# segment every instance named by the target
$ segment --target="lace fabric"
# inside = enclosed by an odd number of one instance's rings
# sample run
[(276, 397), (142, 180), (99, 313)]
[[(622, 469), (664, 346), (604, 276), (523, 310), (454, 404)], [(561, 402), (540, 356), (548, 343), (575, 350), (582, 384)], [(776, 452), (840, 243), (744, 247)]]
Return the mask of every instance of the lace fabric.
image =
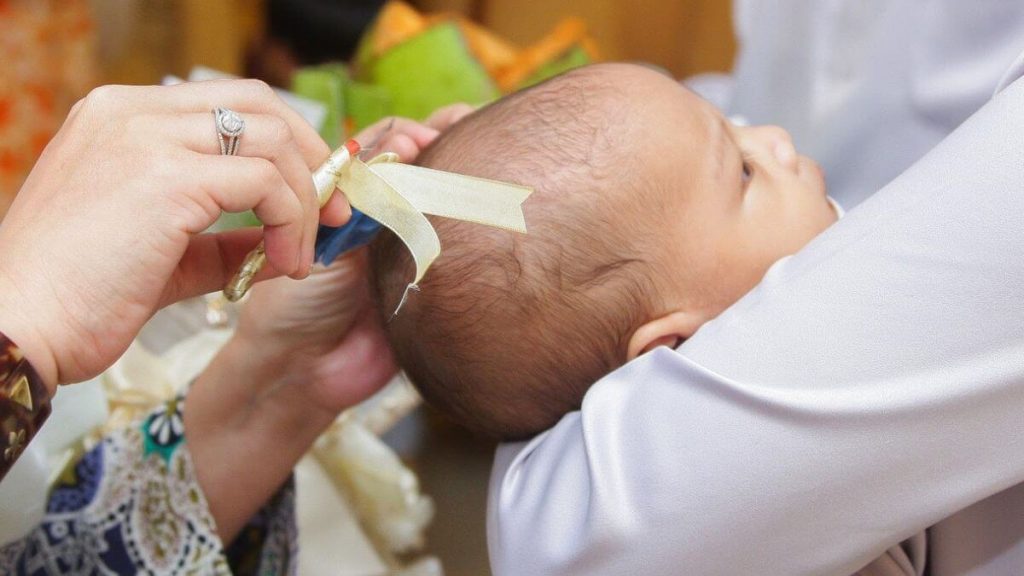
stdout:
[(109, 434), (80, 460), (68, 467), (52, 490), (43, 522), (24, 538), (0, 548), (0, 573), (32, 575), (157, 573), (178, 575), (207, 574), (295, 574), (297, 532), (294, 517), (294, 489), (291, 480), (246, 526), (227, 552), (217, 535), (209, 507), (195, 477), (192, 460), (185, 441), (182, 420), (183, 401), (177, 399), (164, 404), (133, 425)]

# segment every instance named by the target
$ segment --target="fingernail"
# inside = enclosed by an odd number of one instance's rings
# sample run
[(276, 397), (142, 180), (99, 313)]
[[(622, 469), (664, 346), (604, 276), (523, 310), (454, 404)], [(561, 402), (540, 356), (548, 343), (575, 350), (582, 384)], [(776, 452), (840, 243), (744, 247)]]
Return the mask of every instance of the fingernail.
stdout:
[(302, 264), (301, 269), (303, 278), (307, 277), (311, 271), (313, 260), (313, 251), (311, 248), (303, 251)]
[(292, 273), (290, 276), (297, 277), (301, 277), (304, 269), (304, 261), (305, 249), (301, 248), (300, 249), (297, 254)]

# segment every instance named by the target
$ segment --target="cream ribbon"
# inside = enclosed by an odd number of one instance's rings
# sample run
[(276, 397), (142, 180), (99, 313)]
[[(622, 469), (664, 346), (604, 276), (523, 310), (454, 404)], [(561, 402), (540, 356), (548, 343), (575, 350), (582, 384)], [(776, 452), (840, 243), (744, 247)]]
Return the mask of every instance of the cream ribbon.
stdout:
[[(524, 233), (527, 229), (521, 205), (532, 192), (530, 187), (472, 177), (399, 163), (394, 153), (382, 154), (365, 163), (351, 152), (358, 149), (350, 143), (337, 149), (313, 175), (321, 206), (327, 202), (336, 188), (340, 188), (350, 204), (395, 233), (410, 251), (415, 264), (415, 277), (410, 286), (415, 287), (441, 252), (440, 240), (424, 213)], [(248, 257), (224, 291), (229, 300), (236, 301), (245, 294), (266, 259), (262, 243)]]
[(412, 254), (416, 267), (413, 285), (418, 284), (441, 250), (440, 240), (425, 214), (457, 219), (518, 232), (526, 233), (526, 226), (521, 206), (531, 192), (530, 188), (398, 163), (395, 154), (381, 154), (365, 164), (356, 157), (337, 183), (352, 205), (394, 232), (403, 242)]

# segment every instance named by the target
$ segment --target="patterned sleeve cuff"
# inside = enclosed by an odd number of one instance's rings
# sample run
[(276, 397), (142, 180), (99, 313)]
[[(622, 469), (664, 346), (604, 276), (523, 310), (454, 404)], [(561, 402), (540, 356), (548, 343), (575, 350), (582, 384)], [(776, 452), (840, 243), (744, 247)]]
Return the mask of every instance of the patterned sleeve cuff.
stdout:
[(30, 441), (48, 417), (51, 411), (49, 395), (39, 375), (25, 358), (20, 348), (4, 334), (0, 333), (0, 480), (2, 480)]
[(294, 574), (297, 555), (293, 486), (290, 481), (248, 524), (225, 554), (206, 500), (196, 480), (191, 456), (185, 442), (181, 400), (175, 400), (150, 413), (144, 420), (108, 436), (63, 475), (51, 493), (44, 522), (25, 538), (0, 549), (0, 573), (34, 574), (111, 573), (208, 574)]

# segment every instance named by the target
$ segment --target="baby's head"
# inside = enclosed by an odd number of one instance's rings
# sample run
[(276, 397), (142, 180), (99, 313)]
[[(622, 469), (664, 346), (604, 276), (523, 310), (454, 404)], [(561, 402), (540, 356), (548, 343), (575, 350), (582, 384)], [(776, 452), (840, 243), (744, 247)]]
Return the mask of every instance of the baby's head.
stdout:
[[(578, 69), (486, 107), (452, 127), (419, 157), (422, 166), (531, 186), (536, 190), (523, 206), (529, 233), (524, 235), (442, 218), (433, 218), (443, 253), (386, 328), (399, 363), (427, 400), (470, 428), (504, 439), (525, 438), (551, 426), (566, 413), (578, 408), (589, 385), (629, 360), (658, 345), (675, 346), (750, 290), (774, 261), (798, 250), (835, 220), (817, 164), (797, 154), (786, 132), (773, 127), (734, 127), (716, 109), (668, 77), (642, 66), (615, 64)], [(371, 247), (374, 287), (382, 311), (394, 311), (413, 273), (411, 260), (397, 237), (383, 233)]]

